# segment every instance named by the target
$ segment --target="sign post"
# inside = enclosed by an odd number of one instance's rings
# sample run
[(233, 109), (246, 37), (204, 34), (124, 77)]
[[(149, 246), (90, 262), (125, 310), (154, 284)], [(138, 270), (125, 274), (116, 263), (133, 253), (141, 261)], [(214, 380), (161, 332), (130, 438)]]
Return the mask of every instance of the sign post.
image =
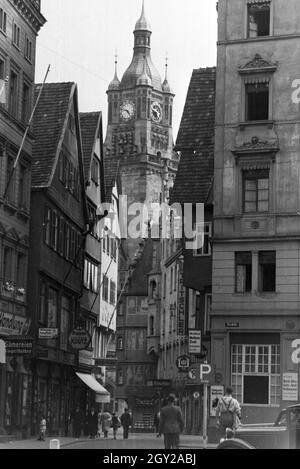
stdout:
[(209, 380), (204, 378), (208, 378), (208, 375), (212, 374), (211, 373), (212, 369), (211, 365), (210, 365), (206, 363), (200, 365), (200, 381), (203, 385), (204, 396), (203, 397), (203, 446), (205, 450), (207, 447), (207, 434), (208, 414), (208, 390)]
[(208, 382), (204, 382), (203, 384), (204, 390), (204, 395), (203, 400), (204, 398), (203, 407), (203, 448), (206, 449), (207, 449), (207, 432), (208, 412)]

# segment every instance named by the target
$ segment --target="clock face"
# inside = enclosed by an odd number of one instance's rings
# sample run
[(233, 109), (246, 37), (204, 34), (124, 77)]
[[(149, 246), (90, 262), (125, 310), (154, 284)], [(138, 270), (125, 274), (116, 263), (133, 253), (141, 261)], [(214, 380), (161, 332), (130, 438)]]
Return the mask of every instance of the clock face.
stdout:
[(162, 109), (159, 103), (157, 102), (153, 102), (151, 106), (151, 116), (153, 121), (156, 122), (160, 122), (162, 119)]
[(135, 107), (134, 103), (129, 101), (126, 101), (121, 105), (120, 110), (120, 114), (121, 118), (125, 121), (132, 119), (135, 113)]

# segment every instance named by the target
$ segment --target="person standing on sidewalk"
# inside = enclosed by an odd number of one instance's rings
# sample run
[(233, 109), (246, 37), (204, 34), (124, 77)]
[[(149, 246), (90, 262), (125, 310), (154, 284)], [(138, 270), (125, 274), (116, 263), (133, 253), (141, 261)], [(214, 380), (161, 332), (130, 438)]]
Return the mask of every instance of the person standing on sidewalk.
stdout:
[(183, 433), (184, 426), (184, 422), (182, 413), (180, 407), (175, 405), (175, 399), (176, 399), (174, 394), (170, 394), (167, 400), (167, 405), (161, 409), (158, 433), (164, 435), (164, 439), (165, 449), (178, 449), (180, 441), (180, 434)]
[(74, 437), (77, 439), (79, 439), (81, 435), (83, 420), (83, 414), (78, 405), (73, 415), (73, 427)]
[(119, 418), (116, 414), (117, 413), (113, 413), (112, 416), (112, 423), (113, 434), (114, 440), (116, 440), (117, 434), (118, 429), (121, 425)]
[(47, 424), (45, 416), (42, 416), (42, 418), (40, 422), (40, 430), (38, 440), (41, 441), (45, 441), (46, 431)]
[(217, 426), (220, 436), (224, 438), (228, 429), (232, 430), (234, 432), (240, 424), (241, 412), (241, 408), (239, 402), (232, 396), (233, 390), (231, 387), (227, 387), (225, 391), (225, 396), (221, 397), (216, 408)]
[(132, 426), (132, 421), (131, 417), (127, 408), (126, 408), (124, 412), (121, 416), (121, 424), (123, 427), (123, 437), (124, 439), (128, 439), (129, 429), (130, 426)]

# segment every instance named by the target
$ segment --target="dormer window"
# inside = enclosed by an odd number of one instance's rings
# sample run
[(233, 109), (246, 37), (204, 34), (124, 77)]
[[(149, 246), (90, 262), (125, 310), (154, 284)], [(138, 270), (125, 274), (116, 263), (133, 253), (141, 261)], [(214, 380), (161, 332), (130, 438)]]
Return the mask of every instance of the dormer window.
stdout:
[(266, 36), (270, 36), (270, 30), (271, 10), (270, 1), (264, 2), (258, 1), (256, 2), (251, 2), (248, 6), (248, 37), (253, 38)]

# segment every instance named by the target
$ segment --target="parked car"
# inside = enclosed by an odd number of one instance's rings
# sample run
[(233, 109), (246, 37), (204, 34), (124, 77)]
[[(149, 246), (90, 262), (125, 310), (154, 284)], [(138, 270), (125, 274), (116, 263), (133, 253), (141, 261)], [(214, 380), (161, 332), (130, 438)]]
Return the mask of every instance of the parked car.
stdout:
[(254, 424), (241, 425), (237, 430), (233, 439), (225, 440), (218, 445), (217, 449), (300, 449), (300, 404), (297, 404), (282, 410), (274, 423)]

